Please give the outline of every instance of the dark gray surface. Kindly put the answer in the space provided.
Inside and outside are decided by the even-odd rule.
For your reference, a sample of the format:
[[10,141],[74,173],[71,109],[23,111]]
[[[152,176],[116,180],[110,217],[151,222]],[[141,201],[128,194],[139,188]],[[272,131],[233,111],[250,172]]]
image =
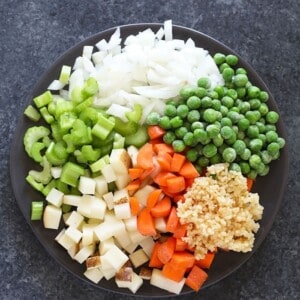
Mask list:
[[244,0],[190,1],[90,1],[43,0],[26,1],[9,0],[0,2],[0,78],[1,104],[0,109],[1,137],[0,156],[1,162],[0,195],[1,202],[0,209],[0,299],[120,299],[120,297],[104,292],[82,282],[60,267],[47,253],[36,239],[19,210],[14,199],[9,180],[9,160],[10,143],[19,117],[26,105],[26,97],[41,75],[59,55],[76,43],[97,32],[118,25],[142,22],[162,22],[167,19],[172,19],[174,24],[190,27],[208,34],[224,43],[237,52],[254,67],[269,87],[277,102],[288,133],[290,164],[289,179],[283,203],[268,237],[251,259],[237,271],[226,279],[215,285],[183,299],[296,299],[300,297],[300,259],[299,254],[300,228],[299,224],[300,208],[299,202],[300,186],[299,174],[300,140],[299,69],[300,12],[299,1],[248,1]]

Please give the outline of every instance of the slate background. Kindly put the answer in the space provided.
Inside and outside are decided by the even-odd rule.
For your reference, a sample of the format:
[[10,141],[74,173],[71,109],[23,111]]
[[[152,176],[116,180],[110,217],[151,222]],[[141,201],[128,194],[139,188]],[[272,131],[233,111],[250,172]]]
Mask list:
[[32,1],[2,0],[0,4],[0,100],[0,160],[1,164],[0,187],[0,299],[132,299],[100,291],[74,277],[56,263],[47,253],[35,237],[20,212],[14,198],[9,179],[9,157],[10,145],[18,119],[26,105],[26,97],[42,74],[53,62],[56,58],[73,45],[95,33],[114,26],[132,23],[151,22],[162,22],[167,19],[172,19],[174,24],[186,26],[203,32],[223,42],[237,52],[252,65],[269,87],[275,97],[288,133],[289,155],[289,178],[283,202],[270,233],[262,245],[249,261],[233,274],[217,284],[202,291],[197,295],[193,294],[181,299],[299,299],[300,259],[299,255],[300,211],[299,199],[300,189],[299,171],[300,143],[299,67],[300,13],[299,1],[295,0],[261,1],[257,0],[177,1],[132,1],[98,1],[36,0]]

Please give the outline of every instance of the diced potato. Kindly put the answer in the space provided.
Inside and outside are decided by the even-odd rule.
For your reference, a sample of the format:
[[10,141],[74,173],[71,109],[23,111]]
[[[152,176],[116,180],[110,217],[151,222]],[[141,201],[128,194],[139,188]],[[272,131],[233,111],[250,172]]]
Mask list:
[[128,288],[134,293],[136,293],[138,289],[142,286],[143,282],[143,279],[135,273],[133,272],[132,276],[132,280],[130,281],[124,281],[116,279],[115,280],[116,283],[119,288]]
[[100,267],[101,263],[100,256],[96,255],[95,256],[91,256],[86,259],[86,265],[87,269],[92,269]]
[[114,197],[112,192],[109,192],[105,194],[104,193],[103,198],[105,201],[109,210],[113,209],[114,205]]
[[76,211],[72,211],[71,215],[70,216],[66,221],[66,224],[71,227],[78,228],[82,222],[83,222],[84,218],[81,214]]
[[103,255],[101,257],[101,265],[109,265],[117,271],[125,264],[128,259],[129,259],[127,255],[122,252],[118,247],[114,245],[115,246],[110,247],[107,252]]
[[137,166],[137,158],[138,152],[139,150],[134,146],[132,145],[128,147],[127,150],[128,153],[131,159],[132,166],[135,167]]
[[130,238],[126,230],[123,231],[117,234],[115,234],[115,238],[121,247],[121,248],[125,248],[127,246],[132,243]]
[[[58,229],[59,227],[60,222],[62,214],[62,209],[50,204],[45,207],[43,215],[43,223],[45,228],[50,229]],[[125,228],[125,225],[124,226]]]
[[75,206],[77,207],[79,202],[81,198],[81,196],[75,195],[64,195],[63,198],[63,203],[68,205]]
[[114,210],[115,214],[118,219],[127,219],[131,217],[131,210],[129,202],[125,203],[117,204],[114,205]]
[[66,223],[68,219],[71,215],[71,212],[67,212],[69,213],[65,213],[62,215],[64,223],[66,224]]
[[78,244],[75,244],[67,250],[68,252],[68,253],[73,260],[76,254],[79,250],[79,248]]
[[80,200],[78,206],[77,211],[83,215],[84,216],[89,218],[93,218],[102,220],[104,217],[106,209],[106,203],[101,199],[94,196],[88,195],[83,195]]
[[[114,217],[112,217],[110,218],[97,226],[94,230],[94,232],[100,241],[103,241],[109,238],[121,233],[125,231],[125,225],[122,220],[120,220]],[[106,216],[107,218],[107,213]]]
[[114,182],[117,178],[116,174],[115,174],[114,170],[110,164],[108,164],[104,166],[101,171],[107,183],[109,183]]
[[104,276],[106,280],[109,280],[114,277],[117,271],[114,268],[110,267],[112,268],[103,269],[101,265],[99,268]]
[[46,200],[51,204],[57,207],[61,207],[61,206],[63,202],[63,198],[64,194],[60,191],[55,188],[52,188],[46,197]]
[[135,216],[131,216],[130,218],[123,220],[124,223],[126,227],[127,232],[128,231],[137,231],[137,217]]
[[94,268],[96,269],[87,269],[84,273],[84,277],[85,275],[88,279],[97,284],[97,283],[101,282],[100,281],[104,276],[102,272],[99,268]]
[[90,256],[94,253],[95,247],[94,243],[93,245],[89,245],[82,248],[79,251],[75,256],[74,259],[80,263],[81,264]]
[[148,237],[143,235],[138,231],[128,231],[128,233],[132,242],[135,243],[139,243],[143,240],[147,238]]
[[136,268],[142,265],[148,261],[149,259],[145,252],[144,253],[143,249],[140,249],[131,254],[129,256],[130,259],[135,268]]
[[130,254],[133,253],[138,246],[138,243],[132,243],[130,244],[125,247],[124,248],[125,251]]
[[76,245],[76,241],[75,243],[70,237],[66,235],[66,231],[64,228],[61,232],[55,239],[59,244],[67,250],[68,250]]
[[127,189],[123,188],[123,189],[115,191],[113,195],[113,203],[114,205],[119,204],[125,203],[129,202],[129,195]]
[[151,279],[152,271],[153,270],[147,267],[142,267],[140,270],[139,275],[142,279],[149,280]]
[[99,245],[99,249],[100,255],[104,255],[111,247],[115,245],[113,237],[109,238],[100,242]]
[[172,293],[179,294],[181,291],[183,287],[185,282],[185,278],[178,282],[169,279],[163,275],[161,270],[155,269],[152,270],[152,275],[150,280],[150,284],[157,287],[168,291]]
[[78,243],[80,240],[82,236],[82,232],[77,229],[73,227],[68,227],[65,232],[66,237],[67,236],[76,243]]
[[151,257],[151,253],[152,254],[155,243],[152,237],[147,237],[147,238],[143,240],[139,243],[142,248],[148,257]]
[[59,178],[61,174],[62,168],[60,167],[51,167],[51,169],[50,169],[52,177],[55,179]]
[[128,170],[131,165],[131,159],[129,155],[125,149],[114,149],[111,151],[110,158],[110,163],[112,166],[116,174],[128,174]]
[[162,217],[158,217],[160,218],[156,218],[154,219],[155,227],[158,231],[163,233],[167,232],[166,225],[166,220]]
[[108,193],[108,186],[106,181],[103,175],[102,175],[95,178],[94,179],[96,183],[96,189],[95,194],[96,192],[97,197],[101,197],[105,194]]
[[78,188],[81,193],[84,194],[94,195],[95,193],[96,187],[96,183],[94,179],[89,177],[84,176],[80,176]]
[[146,206],[147,202],[147,199],[150,193],[156,189],[153,186],[149,185],[145,185],[145,186],[137,191],[134,195],[138,200],[141,205]]
[[123,281],[127,281],[131,282],[132,281],[132,277],[133,271],[132,267],[128,267],[124,266],[116,273],[115,278],[116,280]]
[[116,172],[117,177],[115,181],[116,186],[118,189],[122,189],[126,187],[130,181],[130,177],[129,177],[128,173],[121,174],[117,173]]

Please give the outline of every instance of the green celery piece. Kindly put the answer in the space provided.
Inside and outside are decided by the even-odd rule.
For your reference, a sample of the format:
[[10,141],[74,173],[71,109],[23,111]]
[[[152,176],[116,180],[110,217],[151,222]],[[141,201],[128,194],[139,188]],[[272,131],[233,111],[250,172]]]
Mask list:
[[45,154],[49,162],[54,165],[61,165],[65,163],[66,159],[64,158],[60,158],[56,155],[55,150],[55,143],[53,142],[52,141],[47,149]]
[[54,150],[54,154],[60,159],[66,159],[68,158],[68,154],[65,143],[62,141],[58,141],[60,142],[55,143],[53,150]]
[[25,148],[25,150],[30,157],[32,157],[31,151],[33,144],[37,142],[41,139],[49,135],[50,134],[50,130],[44,126],[35,126],[28,128],[24,136],[23,141]]
[[27,175],[26,180],[34,189],[40,192],[42,192],[42,191],[44,187],[45,186],[41,183],[36,181],[31,175]]
[[25,110],[23,114],[31,120],[35,122],[39,121],[41,117],[41,116],[37,109],[32,106],[33,105],[28,105]]
[[82,90],[82,96],[85,98],[87,98],[91,96],[94,96],[99,90],[98,84],[95,78],[91,77],[89,77],[86,81]]
[[120,118],[115,117],[115,125],[114,130],[123,136],[131,135],[135,133],[137,130],[139,126],[136,122],[129,121],[127,122],[122,121]]
[[111,131],[109,135],[103,140],[95,136],[93,136],[92,146],[95,148],[101,148],[109,144],[111,144],[112,145],[114,141],[114,135],[117,134],[113,131]]
[[95,162],[91,164],[90,163],[90,168],[93,173],[103,170],[101,169],[110,162],[109,155],[104,155],[106,156],[103,156]]
[[131,121],[137,123],[139,122],[142,116],[143,110],[141,105],[137,103],[133,105],[135,106],[134,107],[133,111],[127,112],[126,111],[125,115],[129,121]]
[[94,98],[92,97],[90,97],[88,98],[80,103],[81,104],[76,105],[75,110],[75,112],[79,114],[80,113],[93,104]]
[[124,148],[125,142],[125,137],[124,137],[118,133],[115,133],[114,138],[113,145],[113,149],[120,149]]
[[68,112],[72,112],[74,108],[74,106],[72,102],[64,99],[63,98],[59,98],[56,102],[55,110],[54,114],[56,119],[58,120],[59,116],[63,114],[64,113]]
[[56,108],[56,104],[53,100],[53,102],[50,102],[47,106],[48,112],[52,115],[53,115],[54,117]]
[[67,213],[71,211],[72,206],[67,204],[63,203],[61,207],[62,208],[62,212],[65,213]]
[[74,154],[76,158],[79,163],[90,163],[95,161],[99,159],[101,155],[101,150],[99,149],[93,149],[91,145],[86,145],[82,146],[81,150],[76,150],[74,153]]
[[54,187],[56,186],[55,179],[53,179],[45,186],[44,187],[41,192],[42,192],[42,194],[46,197],[48,195],[52,188],[56,188]]
[[125,145],[128,146],[132,145],[139,148],[140,147],[146,143],[149,139],[148,133],[147,132],[147,128],[144,126],[140,126],[137,131],[137,132],[131,135],[126,136],[125,139]]
[[71,67],[67,65],[63,65],[61,69],[60,75],[59,77],[59,81],[63,83],[64,84],[68,84],[71,72]]
[[34,180],[43,184],[48,184],[52,178],[51,171],[51,165],[48,161],[46,157],[44,156],[42,161],[41,164],[43,168],[43,170],[41,171],[31,170],[30,169],[29,174]]
[[112,131],[115,125],[115,119],[113,118],[107,118],[100,114],[98,116],[98,122],[93,126],[92,130],[92,134],[101,139],[101,140],[105,140]]
[[53,101],[53,97],[50,91],[47,91],[42,94],[34,98],[33,100],[35,104],[38,108],[40,108],[49,104],[49,103]]
[[41,163],[43,158],[40,152],[46,147],[45,143],[41,142],[36,142],[32,145],[31,150],[31,155],[34,160],[35,161],[40,163],[40,161]]
[[43,201],[33,201],[31,204],[31,220],[33,221],[37,220],[41,220],[43,215],[43,205],[44,207]]
[[40,111],[42,115],[44,120],[49,124],[53,123],[54,122],[54,118],[49,112],[47,108],[47,106],[46,108],[45,106],[41,108]]
[[74,145],[81,145],[88,144],[92,143],[92,131],[90,127],[86,126],[84,122],[82,120],[78,119],[76,119],[73,124],[71,132],[71,136],[72,138],[71,140]]
[[72,112],[65,112],[60,115],[58,120],[59,126],[63,131],[66,131],[72,128],[74,122],[77,118],[76,114],[75,114]]
[[57,142],[62,140],[65,134],[67,134],[68,130],[64,129],[63,129],[60,127],[58,122],[55,122],[51,124],[51,129],[52,135],[55,141]]
[[71,153],[75,151],[75,146],[73,142],[73,138],[72,138],[71,134],[67,134],[63,136],[63,140],[66,142],[67,146],[66,151],[69,153]]
[[50,136],[47,136],[43,137],[42,141],[47,148],[50,144],[51,142],[51,139],[48,137]]
[[70,192],[69,186],[65,183],[60,180],[61,179],[56,179],[55,184],[56,189],[57,189],[63,193],[65,194],[69,194]]
[[82,90],[79,86],[75,86],[71,92],[71,100],[75,105],[80,103],[85,100],[82,94]]
[[62,182],[67,184],[73,187],[77,187],[78,180],[80,176],[84,175],[84,168],[76,164],[71,162],[67,162],[62,168],[60,179]]
[[110,144],[103,145],[101,148],[101,154],[102,156],[107,155],[109,155],[111,152],[113,148],[113,143],[108,143]]
[[71,187],[70,192],[70,194],[75,195],[80,195],[78,196],[82,195],[80,191],[79,191],[77,187]]
[[98,120],[98,114],[97,110],[91,107],[88,107],[86,108],[80,112],[79,118],[88,126],[91,126],[96,124]]

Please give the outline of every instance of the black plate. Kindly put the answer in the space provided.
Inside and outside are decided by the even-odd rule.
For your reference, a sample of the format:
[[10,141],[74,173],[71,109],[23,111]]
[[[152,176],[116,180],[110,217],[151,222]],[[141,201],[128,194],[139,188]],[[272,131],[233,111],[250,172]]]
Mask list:
[[[23,137],[27,128],[34,124],[22,115],[21,117],[14,138],[11,150],[10,163],[12,187],[18,204],[25,218],[30,225],[34,233],[51,256],[64,267],[73,274],[98,288],[125,294],[133,295],[128,289],[119,289],[115,284],[113,280],[107,281],[105,279],[101,280],[99,284],[94,284],[84,277],[84,265],[79,264],[70,258],[66,251],[54,241],[54,237],[58,234],[58,231],[44,229],[42,223],[37,221],[33,222],[30,219],[30,204],[32,200],[41,200],[41,195],[35,191],[26,183],[25,178],[30,169],[35,169],[36,165],[27,155],[24,150],[23,143]],[[260,223],[260,228],[257,234],[253,251],[245,254],[232,252],[224,253],[218,253],[210,270],[208,279],[205,283],[204,287],[208,287],[229,275],[247,261],[254,252],[262,243],[270,229],[281,203],[287,179],[288,169],[288,156],[286,146],[281,152],[280,159],[271,163],[270,172],[267,176],[258,178],[254,186],[254,192],[258,192],[264,209],[263,217]],[[219,52],[227,54],[232,53],[239,57],[239,66],[246,68],[251,82],[269,93],[270,97],[268,104],[271,109],[278,112],[278,109],[274,99],[269,90],[263,81],[249,64],[248,64],[232,50],[221,43],[208,36],[194,30],[178,26],[173,26],[173,37],[185,40],[192,38],[198,47],[202,47],[208,50],[212,54]],[[27,102],[29,105],[33,98],[45,91],[50,83],[59,76],[60,71],[62,64],[73,65],[76,57],[81,55],[83,45],[94,45],[100,40],[104,38],[108,40],[116,28],[112,28],[90,37],[76,45],[70,49],[60,57],[56,61],[43,75],[28,97]],[[131,25],[121,26],[121,34],[122,38],[126,38],[129,34],[135,34],[148,28],[152,28],[156,32],[163,24],[135,24]],[[137,295],[156,297],[161,297],[172,296],[169,292],[153,287],[146,280],[142,287],[138,290]],[[281,120],[278,121],[277,128],[279,135],[286,138],[284,126]],[[192,291],[187,287],[183,287],[182,294],[190,293]]]

